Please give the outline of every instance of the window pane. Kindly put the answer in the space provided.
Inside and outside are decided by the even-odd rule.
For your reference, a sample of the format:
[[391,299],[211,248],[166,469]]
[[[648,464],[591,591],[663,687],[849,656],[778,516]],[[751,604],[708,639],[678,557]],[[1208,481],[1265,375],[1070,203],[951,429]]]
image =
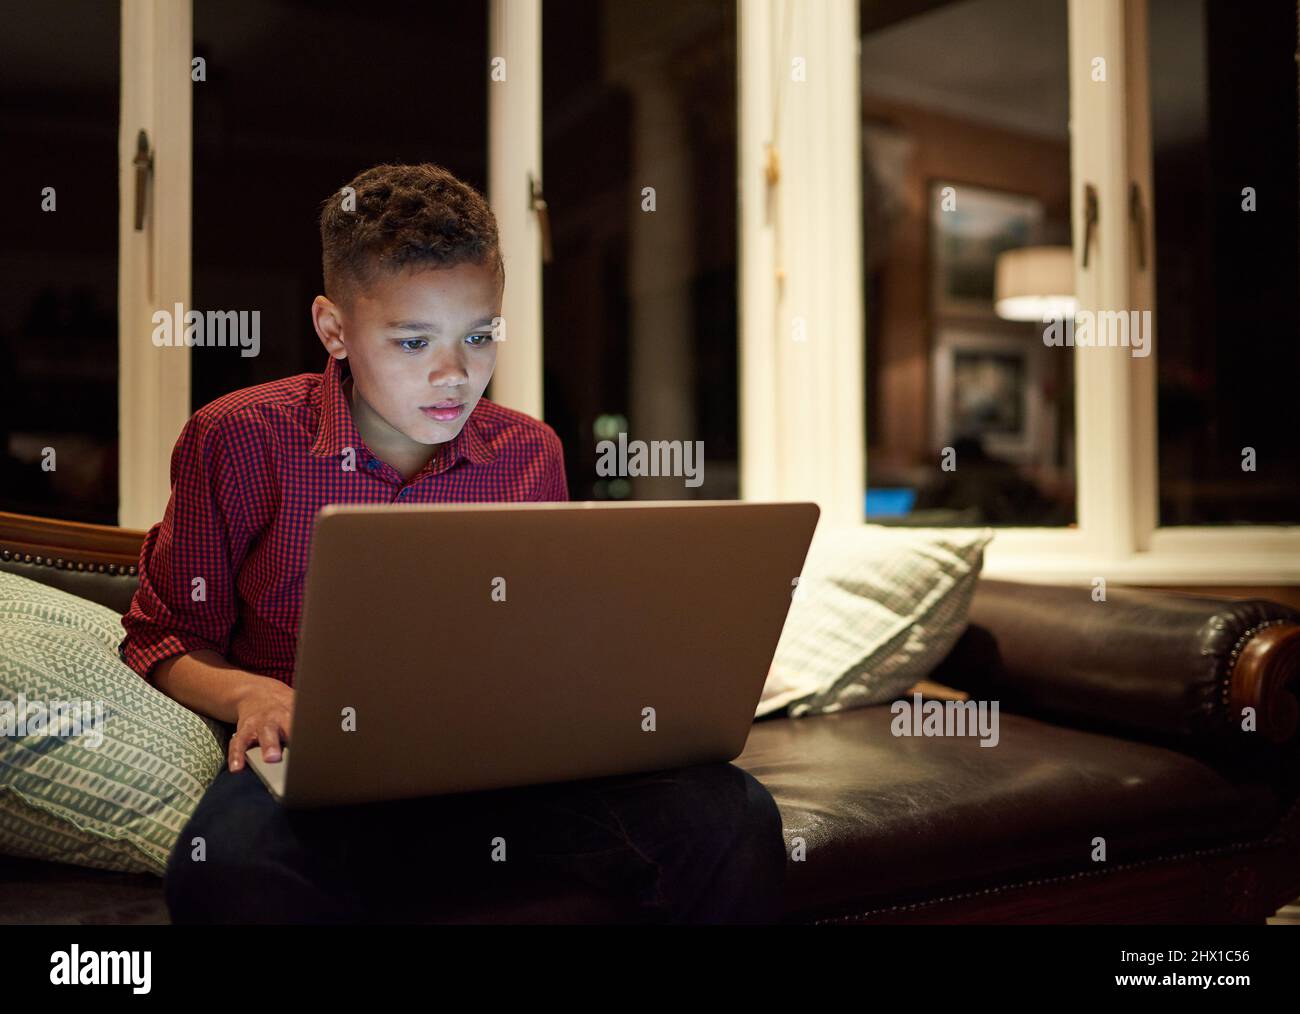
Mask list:
[[259,355],[245,358],[238,347],[195,347],[192,351],[192,405],[195,409],[231,390],[299,373],[322,371],[327,356],[311,325],[310,305],[323,288],[318,220],[320,202],[364,169],[379,163],[436,162],[486,194],[487,0],[386,0],[379,8],[347,2],[302,3],[297,0],[194,0],[195,55],[206,60],[206,80],[194,84],[193,243],[193,304],[199,311],[260,311]]
[[[999,255],[1024,248],[1021,283],[1008,275],[1001,295],[1071,295],[1067,0],[975,0],[958,3],[891,3],[862,0],[861,8],[868,481],[866,516],[873,522],[908,524],[1065,525],[1075,521],[1073,348],[1045,346],[1043,316],[1037,302],[1027,307],[1032,319],[1005,319],[995,309]],[[1028,285],[1036,277],[1048,277],[1064,263],[1066,289]]]
[[1300,373],[1300,268],[1298,264],[1296,7],[1280,2],[1240,4],[1219,0],[1151,0],[1149,33],[1153,147],[1160,520],[1165,525],[1300,522],[1300,443],[1296,439],[1295,379]]
[[[553,233],[554,259],[544,270],[544,414],[565,444],[570,495],[575,499],[735,498],[738,494],[736,170],[736,45],[734,0],[678,0],[650,5],[634,0],[568,0],[543,5],[544,186]],[[634,456],[637,442],[679,441],[681,453],[668,462],[677,475],[642,475]],[[605,440],[614,475],[601,475],[596,463]]]
[[8,5],[0,40],[0,148],[4,153],[5,224],[0,231],[0,360],[0,510],[116,525],[118,478],[118,172],[120,5],[96,0],[69,0],[59,4]]

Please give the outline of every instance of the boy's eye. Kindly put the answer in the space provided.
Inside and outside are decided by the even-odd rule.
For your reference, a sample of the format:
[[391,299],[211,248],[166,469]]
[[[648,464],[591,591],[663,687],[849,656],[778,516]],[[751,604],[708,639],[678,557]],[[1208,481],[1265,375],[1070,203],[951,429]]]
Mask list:
[[425,345],[428,344],[426,339],[418,338],[411,339],[403,339],[398,341],[399,346],[401,346],[405,352],[412,353],[422,350],[419,348],[408,348],[407,344],[411,342],[421,342]]
[[468,336],[466,340],[475,347],[480,347],[491,342],[493,337],[489,334],[475,333]]

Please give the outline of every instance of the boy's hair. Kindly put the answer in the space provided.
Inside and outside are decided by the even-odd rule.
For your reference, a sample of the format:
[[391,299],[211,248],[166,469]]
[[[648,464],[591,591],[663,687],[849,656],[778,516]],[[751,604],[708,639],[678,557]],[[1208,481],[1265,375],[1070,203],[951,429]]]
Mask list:
[[355,197],[344,188],[323,201],[320,220],[325,293],[334,302],[346,302],[352,292],[372,281],[377,271],[395,272],[408,266],[451,267],[465,263],[493,266],[504,282],[504,272],[495,217],[484,198],[474,189],[437,164],[379,165],[361,172],[348,185]]

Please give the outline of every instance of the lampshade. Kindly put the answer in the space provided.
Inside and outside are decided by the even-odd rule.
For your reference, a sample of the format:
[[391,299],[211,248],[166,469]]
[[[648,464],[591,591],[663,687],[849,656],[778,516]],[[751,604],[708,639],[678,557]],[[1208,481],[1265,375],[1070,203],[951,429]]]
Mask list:
[[995,309],[998,316],[1012,320],[1040,321],[1072,318],[1078,308],[1074,293],[1074,269],[1072,248],[1065,246],[1018,247],[998,255],[995,270]]

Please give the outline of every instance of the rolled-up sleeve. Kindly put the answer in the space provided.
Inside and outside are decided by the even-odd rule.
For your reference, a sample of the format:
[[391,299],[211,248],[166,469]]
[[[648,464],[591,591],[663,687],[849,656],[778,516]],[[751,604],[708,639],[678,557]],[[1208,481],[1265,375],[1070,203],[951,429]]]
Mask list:
[[240,480],[240,464],[232,453],[222,424],[230,419],[214,419],[201,409],[185,424],[170,459],[171,494],[162,520],[148,531],[142,545],[138,568],[139,585],[122,623],[126,635],[118,650],[122,661],[150,682],[156,665],[165,659],[205,648],[225,655],[239,613],[235,585],[239,566],[248,550],[251,533],[245,515]]

